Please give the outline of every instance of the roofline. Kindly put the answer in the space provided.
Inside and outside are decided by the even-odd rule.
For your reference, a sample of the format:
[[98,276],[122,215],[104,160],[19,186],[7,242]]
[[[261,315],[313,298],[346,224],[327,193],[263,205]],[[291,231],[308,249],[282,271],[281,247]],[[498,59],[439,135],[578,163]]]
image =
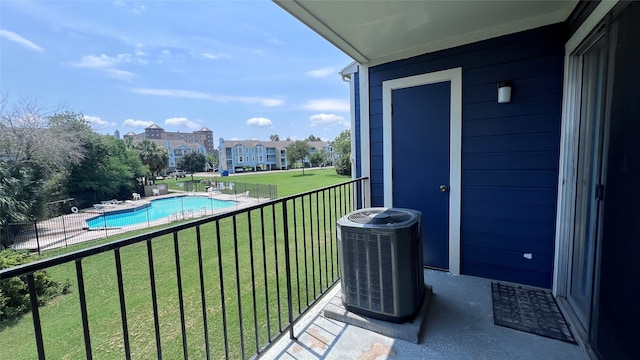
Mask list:
[[314,15],[298,0],[271,0],[277,5],[311,29],[359,63],[366,63],[370,61],[352,45]]
[[343,78],[347,77],[350,78],[352,74],[358,72],[359,66],[357,62],[353,61],[339,72],[339,73]]
[[375,58],[366,58],[358,49],[306,8],[301,0],[271,0],[277,5],[335,46],[360,64],[371,66],[404,59],[424,54],[464,45],[532,29],[565,21],[574,9],[575,5],[570,8],[542,15],[492,27],[450,38],[425,44]]

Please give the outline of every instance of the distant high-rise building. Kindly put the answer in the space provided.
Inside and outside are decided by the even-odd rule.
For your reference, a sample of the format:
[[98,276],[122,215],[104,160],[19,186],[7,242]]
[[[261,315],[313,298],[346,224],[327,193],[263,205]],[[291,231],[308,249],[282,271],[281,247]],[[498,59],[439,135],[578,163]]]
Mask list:
[[146,139],[151,140],[180,140],[190,144],[203,146],[208,154],[213,154],[215,149],[214,146],[213,131],[205,127],[191,133],[173,132],[169,132],[154,123],[145,129],[144,133],[136,134],[130,131],[130,132],[124,135],[124,139],[129,138],[133,140],[142,140]]
[[119,130],[115,130],[114,135],[115,138],[120,139],[120,134]]
[[215,149],[213,143],[213,132],[209,129],[205,127],[197,131],[191,133],[173,132],[168,132],[163,129],[154,123],[145,129],[145,133],[136,134],[131,131],[123,136],[124,139],[130,139],[135,143],[145,140],[149,140],[167,149],[169,157],[168,167],[165,171],[172,171],[177,169],[181,157],[191,152],[196,152],[204,154],[213,154]]

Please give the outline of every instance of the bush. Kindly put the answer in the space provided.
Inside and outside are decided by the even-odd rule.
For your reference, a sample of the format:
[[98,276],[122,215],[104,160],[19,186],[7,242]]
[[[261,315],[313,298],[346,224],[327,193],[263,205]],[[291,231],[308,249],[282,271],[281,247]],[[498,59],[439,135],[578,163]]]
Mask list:
[[345,175],[350,176],[351,174],[351,164],[348,157],[341,157],[336,161],[335,165],[335,169],[338,175]]
[[[25,313],[30,310],[30,297],[27,283],[26,276],[22,276],[0,281],[0,323],[13,319]],[[46,271],[38,271],[34,273],[34,279],[39,305],[43,305],[49,300],[58,295],[68,293],[71,282],[67,280],[62,283],[55,281],[48,275]],[[37,260],[39,256],[23,251],[5,250],[0,253],[0,270],[12,267]]]

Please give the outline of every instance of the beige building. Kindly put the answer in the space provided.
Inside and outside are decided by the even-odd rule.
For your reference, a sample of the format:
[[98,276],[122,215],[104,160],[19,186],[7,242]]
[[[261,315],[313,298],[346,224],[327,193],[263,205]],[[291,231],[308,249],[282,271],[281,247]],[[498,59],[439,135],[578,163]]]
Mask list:
[[191,133],[177,132],[169,132],[154,123],[145,129],[144,133],[137,134],[130,132],[123,136],[125,139],[130,138],[133,140],[163,140],[178,141],[178,140],[190,145],[199,145],[203,146],[208,154],[213,154],[215,150],[213,136],[213,131],[205,127],[197,131]]
[[173,132],[167,132],[156,124],[153,124],[146,128],[144,133],[137,134],[130,132],[123,136],[125,139],[129,138],[135,142],[139,142],[145,140],[149,140],[167,149],[169,157],[167,172],[173,171],[177,169],[180,158],[185,155],[192,152],[198,152],[204,154],[213,154],[215,149],[213,145],[213,132],[205,127],[197,131],[191,133]]

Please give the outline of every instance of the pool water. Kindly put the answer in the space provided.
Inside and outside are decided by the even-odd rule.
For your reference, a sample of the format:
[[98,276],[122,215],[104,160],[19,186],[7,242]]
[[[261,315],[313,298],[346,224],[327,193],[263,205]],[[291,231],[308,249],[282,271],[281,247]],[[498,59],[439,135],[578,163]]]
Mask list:
[[191,210],[195,214],[199,214],[204,207],[208,212],[237,205],[235,201],[228,201],[201,197],[181,196],[169,198],[153,200],[148,204],[135,208],[112,211],[86,220],[89,229],[111,228],[127,226],[150,222],[162,219],[168,218],[174,214],[187,214]]

